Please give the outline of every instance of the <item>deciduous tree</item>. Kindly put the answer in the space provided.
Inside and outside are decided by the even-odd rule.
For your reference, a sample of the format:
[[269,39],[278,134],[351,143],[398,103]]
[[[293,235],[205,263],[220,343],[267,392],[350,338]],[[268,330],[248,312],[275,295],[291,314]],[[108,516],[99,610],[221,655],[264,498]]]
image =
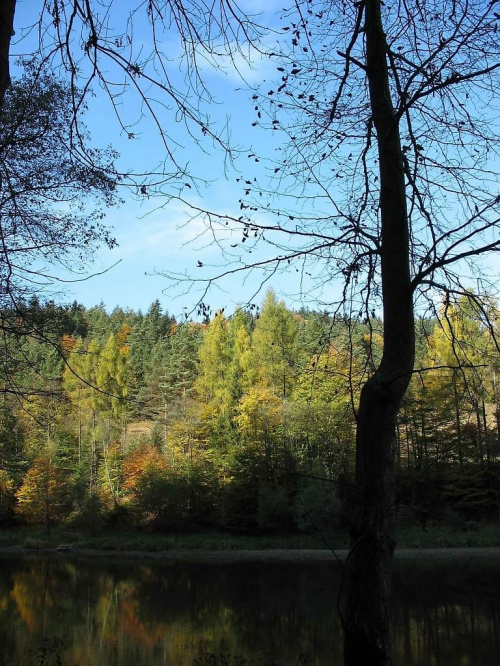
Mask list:
[[[264,281],[277,271],[300,271],[310,297],[316,293],[331,309],[373,324],[378,310],[383,316],[383,355],[376,369],[363,386],[357,411],[356,489],[351,499],[351,543],[343,605],[346,664],[388,665],[386,640],[390,603],[391,566],[394,547],[396,416],[414,370],[415,352],[414,305],[434,308],[440,293],[451,299],[461,295],[480,303],[487,287],[487,266],[478,274],[478,261],[500,250],[498,174],[499,129],[497,112],[500,64],[496,2],[427,0],[410,4],[403,2],[315,0],[297,3],[283,13],[289,48],[277,47],[273,56],[278,72],[275,82],[253,92],[257,126],[284,138],[279,152],[267,164],[275,176],[270,185],[251,165],[245,171],[238,216],[200,212],[212,234],[229,226],[242,231],[242,243],[233,250],[222,234],[217,237],[225,252],[224,269],[205,278],[208,286],[219,276],[236,275],[251,268],[262,271]],[[270,244],[268,256],[252,261],[250,238]],[[471,297],[466,287],[475,279],[477,296]],[[338,297],[327,297],[338,277]]]
[[[467,295],[467,280],[477,276],[478,257],[499,250],[498,149],[500,138],[497,115],[500,63],[497,2],[478,0],[423,0],[413,3],[380,1],[310,0],[294,3],[285,13],[289,49],[279,40],[273,56],[279,71],[276,83],[255,91],[256,123],[267,122],[268,131],[284,133],[283,157],[268,164],[277,181],[261,185],[250,173],[237,216],[223,216],[220,223],[240,230],[247,249],[249,237],[271,240],[270,257],[254,264],[239,246],[235,258],[244,257],[239,267],[221,271],[236,274],[253,265],[266,271],[265,279],[283,267],[317,275],[318,294],[334,309],[345,306],[346,318],[358,317],[372,323],[378,307],[383,315],[383,355],[374,373],[363,387],[357,412],[356,491],[353,495],[352,533],[343,616],[346,664],[384,666],[389,663],[386,641],[394,535],[396,416],[415,366],[414,302],[434,304],[437,294]],[[107,27],[90,3],[61,3],[50,18],[51,29],[39,33],[56,40],[54,52],[61,54],[73,79],[80,72],[72,48],[76,41],[93,64],[91,78],[99,77],[101,57],[111,55],[141,88],[157,85],[141,62],[128,59],[129,40],[113,49],[109,44]],[[148,2],[152,23],[176,22],[194,64],[200,48],[209,58],[215,55],[217,45],[229,46],[242,35],[246,38],[252,26],[238,14],[231,16],[224,3],[215,12],[202,2],[190,6],[169,4],[165,16]],[[221,145],[217,136],[190,105],[190,96],[177,94],[165,77],[156,89],[167,93],[188,125]],[[324,294],[336,275],[343,280],[338,301]],[[154,56],[146,64],[169,72],[154,41]],[[202,212],[210,230],[217,232],[217,215]],[[479,303],[485,284],[480,279],[474,300]],[[71,39],[80,30],[84,39]],[[235,255],[228,246],[226,258]]]
[[48,457],[44,456],[35,459],[27,473],[23,482],[16,494],[18,513],[29,522],[45,525],[49,534],[52,526],[63,518],[68,513],[70,506],[70,500],[64,478],[55,464]]

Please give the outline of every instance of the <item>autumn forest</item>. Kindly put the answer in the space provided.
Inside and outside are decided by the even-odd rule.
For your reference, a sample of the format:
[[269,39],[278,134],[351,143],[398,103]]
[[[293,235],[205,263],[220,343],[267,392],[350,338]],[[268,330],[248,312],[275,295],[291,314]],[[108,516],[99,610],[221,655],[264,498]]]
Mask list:
[[[330,531],[348,527],[347,509],[354,476],[356,410],[360,387],[378,363],[382,340],[381,321],[335,318],[324,312],[290,310],[270,289],[260,305],[227,314],[205,312],[200,321],[177,321],[155,301],[145,314],[117,308],[108,314],[103,305],[87,309],[80,305],[26,304],[22,319],[13,318],[2,354],[4,384],[0,432],[0,519],[4,526],[34,524],[48,528],[58,525],[96,531],[108,527],[138,527],[160,532],[217,529],[240,533]],[[496,519],[500,509],[500,465],[499,356],[486,321],[497,321],[497,304],[492,300],[487,311],[463,300],[443,304],[435,317],[417,321],[418,362],[397,423],[398,511],[400,520],[424,526],[429,522],[465,525]],[[30,336],[23,334],[23,322],[30,320]]]

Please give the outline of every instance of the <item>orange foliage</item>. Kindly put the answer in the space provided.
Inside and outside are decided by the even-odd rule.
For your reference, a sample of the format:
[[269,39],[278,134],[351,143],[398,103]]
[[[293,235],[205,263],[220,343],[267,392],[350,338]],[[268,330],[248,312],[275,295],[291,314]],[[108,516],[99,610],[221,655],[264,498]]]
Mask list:
[[25,571],[19,572],[14,575],[14,583],[11,591],[10,596],[16,605],[21,618],[30,632],[38,631],[43,621],[44,613],[44,608],[52,608],[54,605],[54,593],[52,585],[53,581],[47,574],[47,569],[38,567],[30,567]]
[[127,636],[132,637],[136,643],[145,648],[153,649],[156,645],[160,645],[164,639],[167,628],[165,624],[161,623],[150,623],[146,624],[138,618],[139,604],[138,600],[134,598],[125,598],[120,600],[120,606],[121,614],[120,623]]
[[167,470],[167,463],[164,456],[157,448],[148,444],[144,444],[138,448],[131,451],[126,457],[123,462],[122,472],[123,478],[123,490],[134,495],[140,480],[144,476],[148,474],[155,474],[160,475]]
[[121,328],[116,334],[116,340],[118,345],[121,350],[124,350],[125,348],[129,349],[128,340],[130,335],[132,331],[132,327],[124,322]]
[[33,461],[31,468],[27,471],[22,484],[16,494],[17,500],[17,512],[24,517],[27,521],[39,524],[56,521],[64,515],[67,501],[67,489],[66,484],[57,466],[45,457],[39,457]]
[[70,335],[64,333],[61,340],[61,348],[65,356],[69,355],[73,350],[76,343],[76,339]]

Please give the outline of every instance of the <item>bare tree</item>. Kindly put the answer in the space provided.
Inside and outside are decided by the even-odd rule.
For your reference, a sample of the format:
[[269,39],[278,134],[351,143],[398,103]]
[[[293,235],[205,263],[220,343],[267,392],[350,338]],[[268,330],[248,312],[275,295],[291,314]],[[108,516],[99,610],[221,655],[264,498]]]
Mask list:
[[120,179],[114,168],[116,151],[92,149],[82,124],[77,142],[71,134],[73,92],[65,82],[57,79],[52,72],[39,68],[33,63],[25,63],[24,74],[7,90],[4,110],[0,117],[0,183],[0,309],[12,308],[21,297],[25,300],[51,282],[50,266],[64,267],[71,272],[83,270],[97,244],[104,243],[112,248],[114,241],[103,223],[104,209],[117,203],[116,189]]
[[[179,138],[218,148],[231,160],[233,149],[211,121],[206,109],[211,98],[201,76],[200,60],[211,66],[220,55],[230,61],[239,55],[242,45],[258,36],[259,28],[230,2],[131,2],[128,6],[84,0],[59,0],[43,2],[26,25],[20,24],[14,34],[15,0],[9,0],[0,6],[0,264],[0,329],[6,335],[43,335],[34,320],[28,321],[27,301],[34,295],[43,297],[49,287],[61,282],[61,267],[78,279],[85,278],[93,252],[100,244],[116,244],[102,221],[105,209],[117,202],[117,185],[129,188],[141,197],[157,187],[170,195],[196,179],[187,168]],[[142,118],[153,123],[162,142],[164,158],[160,164],[151,165],[142,173],[116,173],[116,151],[93,149],[83,121],[86,109],[95,94],[105,99],[116,117],[118,132],[134,140]],[[25,73],[10,80],[9,55],[13,50],[25,55],[15,71]],[[11,381],[10,344],[4,344],[9,391],[20,394]],[[175,59],[167,53],[171,42],[175,48]],[[175,134],[170,134],[168,127],[176,127]]]
[[[476,299],[480,299],[486,283],[476,270],[479,258],[498,251],[499,198],[498,185],[498,73],[500,69],[497,0],[397,0],[389,5],[378,0],[296,0],[282,17],[287,20],[274,50],[278,76],[272,87],[253,91],[257,125],[282,134],[283,144],[274,161],[267,161],[270,179],[265,182],[260,171],[245,173],[239,214],[231,216],[196,210],[233,265],[206,278],[207,286],[220,275],[260,268],[266,280],[280,269],[301,271],[306,283],[325,293],[340,278],[339,299],[323,296],[334,309],[348,304],[348,311],[371,322],[379,307],[383,311],[384,345],[383,360],[363,388],[357,414],[356,491],[353,495],[352,538],[342,612],[345,634],[345,664],[388,665],[387,631],[390,601],[390,578],[395,536],[394,524],[396,415],[414,369],[414,303],[431,303],[444,292],[446,298],[463,295],[476,277]],[[193,140],[204,138],[227,150],[199,102],[210,98],[196,66],[200,58],[214,59],[223,51],[231,57],[235,46],[259,36],[254,24],[228,2],[144,3],[147,20],[153,32],[153,50],[146,57],[135,49],[131,31],[137,13],[131,12],[126,30],[117,36],[111,32],[109,5],[70,0],[52,4],[37,23],[45,56],[54,58],[69,74],[71,84],[86,92],[94,82],[108,91],[122,127],[130,132],[129,124],[121,118],[114,90],[135,89],[161,133],[169,163],[159,171],[159,179],[170,182],[187,172],[168,136],[154,99],[160,95],[183,120]],[[174,26],[179,32],[189,75],[187,88],[180,92],[170,75],[155,30]],[[247,254],[256,243],[269,242],[272,253],[256,262]],[[111,63],[117,69],[107,70],[103,62]],[[229,228],[234,233],[225,246]]]
[[22,371],[31,365],[22,352],[22,342],[28,335],[48,344],[47,353],[53,348],[58,350],[62,332],[57,309],[49,308],[51,325],[44,316],[36,298],[52,289],[60,280],[85,279],[95,248],[102,244],[113,247],[115,242],[103,222],[105,209],[118,202],[117,185],[120,180],[114,169],[115,151],[90,148],[83,124],[77,137],[72,137],[70,128],[73,117],[73,92],[66,83],[32,62],[24,64],[24,75],[19,79],[14,79],[4,98],[4,108],[0,116],[0,360],[2,382],[1,393],[10,393],[19,396],[37,391],[27,380],[31,373]]
[[[29,25],[19,27],[14,38],[15,48],[42,61],[67,79],[75,94],[75,110],[74,131],[78,132],[77,109],[94,94],[107,101],[120,129],[130,139],[136,139],[143,119],[153,124],[163,145],[165,157],[161,165],[150,166],[146,173],[136,174],[135,183],[140,189],[155,184],[181,185],[186,178],[193,178],[192,169],[188,170],[183,153],[182,141],[219,148],[231,159],[233,155],[232,147],[227,139],[224,124],[219,127],[212,120],[208,109],[213,99],[202,74],[222,61],[236,65],[250,43],[257,50],[262,28],[231,0],[219,0],[213,4],[204,0],[171,2],[152,0],[144,2],[125,2],[119,6],[111,0],[100,2],[93,0],[55,0],[44,3]],[[13,12],[6,12],[5,21],[12,21],[15,2],[10,2]],[[0,80],[8,81],[8,72],[0,71]]]
[[[225,267],[197,280],[208,288],[215,279],[249,270],[261,270],[265,281],[279,270],[300,272],[309,295],[315,291],[332,310],[342,309],[369,322],[382,310],[384,348],[381,363],[363,387],[357,414],[356,490],[351,497],[351,546],[341,607],[345,636],[345,664],[390,664],[386,641],[391,597],[391,566],[395,544],[395,470],[396,418],[415,366],[414,306],[435,308],[439,299],[469,298],[480,304],[489,288],[487,263],[479,271],[480,259],[500,251],[499,126],[500,55],[498,3],[478,0],[422,0],[417,2],[369,0],[354,2],[315,0],[295,3],[285,15],[284,34],[289,35],[288,50],[281,41],[274,49],[278,80],[254,91],[255,126],[284,136],[275,160],[267,160],[268,181],[260,170],[245,169],[239,215],[223,216],[200,210],[192,211],[205,221],[207,233],[217,238],[225,256]],[[270,252],[255,262],[248,252],[267,242]],[[338,297],[327,297],[336,283]],[[178,284],[186,278],[170,275]],[[226,242],[228,226],[233,236]]]
[[[31,276],[24,265],[23,279],[32,280],[38,270],[37,261],[47,259],[49,253],[61,260],[61,251],[95,247],[99,241],[110,242],[103,227],[96,224],[94,238],[85,235],[91,226],[75,228],[70,244],[66,245],[68,234],[61,236],[61,221],[45,206],[43,223],[39,214],[36,221],[26,219],[33,210],[26,207],[30,179],[36,170],[36,194],[47,202],[65,202],[74,195],[73,181],[58,179],[57,190],[53,179],[43,179],[50,153],[43,149],[44,136],[50,143],[58,132],[57,159],[74,166],[73,177],[78,167],[103,174],[103,152],[92,148],[82,120],[88,103],[97,95],[115,115],[119,132],[134,141],[142,119],[152,122],[163,144],[163,160],[140,173],[117,173],[113,165],[115,181],[142,196],[157,188],[169,196],[197,180],[183,153],[182,141],[219,148],[228,159],[233,158],[233,150],[221,127],[214,126],[207,110],[212,99],[204,83],[201,64],[211,68],[222,58],[231,63],[240,55],[245,44],[256,43],[261,29],[229,0],[211,3],[200,0],[196,2],[133,2],[117,5],[89,0],[58,0],[42,3],[27,25],[20,24],[14,34],[15,0],[8,0],[0,8],[0,110],[7,94],[8,107],[3,113],[0,141],[4,168],[1,174],[2,215],[7,228],[24,229],[15,238],[16,257],[27,256],[34,265]],[[18,85],[10,93],[9,53],[13,50],[25,54],[17,69],[29,71],[32,87]],[[45,99],[45,108],[39,96],[42,81],[46,84],[48,72],[60,81],[65,90],[64,99]],[[4,274],[20,273],[13,256],[14,248],[8,242],[3,245],[1,269]],[[59,252],[53,252],[57,233],[60,237]],[[37,109],[36,128],[30,127]],[[48,169],[54,174],[54,159]],[[7,292],[0,286],[0,296]],[[46,243],[49,233],[53,239]]]

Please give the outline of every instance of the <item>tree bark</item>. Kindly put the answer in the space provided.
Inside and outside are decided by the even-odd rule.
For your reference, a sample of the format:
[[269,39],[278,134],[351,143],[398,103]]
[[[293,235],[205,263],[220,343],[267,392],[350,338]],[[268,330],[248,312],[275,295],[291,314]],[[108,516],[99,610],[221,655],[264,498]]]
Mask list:
[[381,235],[380,255],[384,325],[384,348],[381,363],[373,376],[362,389],[357,419],[356,486],[351,527],[351,546],[346,571],[346,594],[343,613],[345,635],[344,658],[346,666],[387,666],[390,662],[387,646],[387,634],[391,596],[392,561],[395,544],[395,522],[394,517],[395,483],[396,419],[400,404],[410,381],[415,355],[413,297],[411,284],[408,218],[406,202],[404,164],[397,117],[391,100],[387,59],[387,45],[382,23],[380,0],[365,0],[366,65],[373,124],[376,131],[380,174],[380,213]]
[[11,38],[14,33],[13,26],[16,0],[3,0],[0,3],[0,111],[3,106],[3,102],[6,91],[10,84],[9,63],[9,55]]

